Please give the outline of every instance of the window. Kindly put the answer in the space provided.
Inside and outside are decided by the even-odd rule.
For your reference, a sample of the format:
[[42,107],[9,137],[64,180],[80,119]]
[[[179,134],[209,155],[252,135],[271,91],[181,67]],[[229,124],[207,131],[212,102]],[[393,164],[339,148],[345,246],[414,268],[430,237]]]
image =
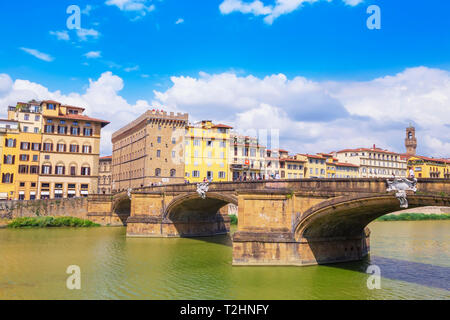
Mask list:
[[55,110],[56,108],[54,104],[47,104],[47,109],[50,110]]
[[213,141],[209,140],[207,142],[207,146],[209,147],[213,147]]
[[81,175],[84,176],[89,176],[90,174],[90,167],[82,167],[81,170]]
[[34,129],[34,133],[39,133],[39,128],[35,127]]
[[176,170],[175,169],[171,169],[170,172],[170,177],[175,177],[176,175]]
[[82,152],[85,153],[91,153],[91,146],[85,145],[84,145],[82,149]]
[[75,166],[71,166],[70,169],[70,174],[71,176],[75,176],[76,174],[76,167]]
[[155,155],[159,158],[161,155],[161,151],[159,150],[157,150],[157,155]]
[[28,142],[21,142],[20,147],[21,150],[29,150],[30,148],[30,143]]
[[172,151],[172,158],[175,158],[176,156],[176,152],[174,151]]
[[161,136],[158,136],[157,139],[157,143],[161,143]]
[[15,162],[15,156],[13,155],[4,155],[3,163],[6,164],[14,164]]
[[226,177],[226,173],[223,171],[219,171],[219,177],[220,179],[224,179]]
[[84,128],[83,131],[83,135],[86,136],[92,136],[92,129],[88,128]]
[[41,146],[40,143],[32,143],[32,150],[37,151],[39,151]]
[[73,153],[77,153],[79,150],[79,146],[77,145],[71,144],[70,147],[70,152]]
[[53,133],[54,131],[54,126],[52,125],[45,125],[44,128],[44,132],[47,133]]
[[42,165],[41,173],[44,174],[49,175],[47,174],[51,174],[51,166],[49,165]]
[[35,115],[35,121],[39,121],[40,120],[40,116],[39,115]]
[[64,144],[57,144],[57,151],[60,152],[65,152],[66,150],[66,145]]
[[29,114],[25,114],[24,116],[24,120],[27,121],[29,120]]
[[27,174],[28,172],[28,166],[26,165],[19,165],[18,172],[22,174]]
[[200,171],[196,170],[192,171],[192,177],[200,177]]
[[28,126],[24,126],[23,128],[23,132],[26,132],[24,133],[29,132],[29,127]]
[[19,157],[20,161],[29,161],[29,155],[21,154]]
[[51,143],[44,143],[43,147],[44,151],[53,151],[53,144]]
[[13,179],[14,175],[15,174],[5,173],[3,174],[2,175],[2,183],[13,183]]
[[76,127],[71,127],[71,135],[79,135],[80,133],[80,128]]
[[12,147],[10,148],[16,147],[16,139],[6,139],[5,143],[6,147]]
[[[30,166],[30,174],[38,174],[39,168],[38,166]],[[31,186],[34,187],[35,187],[35,183],[32,183]]]
[[67,127],[65,126],[58,126],[58,134],[66,134],[67,132]]
[[155,171],[155,176],[157,177],[161,176],[161,169],[160,168],[156,168]]
[[62,165],[57,165],[55,168],[55,174],[60,175],[64,175],[65,173],[65,167]]

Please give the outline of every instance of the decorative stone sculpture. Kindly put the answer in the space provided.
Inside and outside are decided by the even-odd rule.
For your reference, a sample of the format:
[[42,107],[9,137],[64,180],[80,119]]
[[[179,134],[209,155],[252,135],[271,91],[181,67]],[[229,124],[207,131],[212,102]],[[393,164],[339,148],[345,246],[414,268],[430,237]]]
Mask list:
[[132,188],[128,188],[127,191],[127,195],[130,200],[132,199],[131,192],[132,192]]
[[209,188],[209,184],[208,182],[204,182],[202,183],[198,183],[197,186],[197,192],[202,199],[205,199],[206,197],[206,191],[207,193]]
[[417,184],[417,180],[415,177],[413,180],[409,180],[405,178],[401,179],[397,178],[391,181],[387,179],[387,192],[396,191],[395,195],[398,199],[400,202],[400,207],[403,208],[408,208],[408,204],[406,191],[411,191],[416,192],[417,190],[416,186]]

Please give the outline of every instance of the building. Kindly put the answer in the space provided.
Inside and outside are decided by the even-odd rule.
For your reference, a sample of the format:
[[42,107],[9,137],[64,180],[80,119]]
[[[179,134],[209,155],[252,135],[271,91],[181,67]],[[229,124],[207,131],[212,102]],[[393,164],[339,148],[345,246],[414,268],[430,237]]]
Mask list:
[[56,101],[37,101],[33,100],[29,102],[19,102],[14,106],[8,107],[8,120],[17,123],[17,130],[7,130],[5,141],[7,147],[3,149],[6,165],[2,167],[3,180],[8,181],[13,187],[13,191],[9,191],[9,199],[20,200],[48,199],[86,196],[90,193],[97,193],[98,171],[98,163],[101,129],[110,122],[83,115],[84,109],[79,107],[64,105]]
[[200,122],[186,126],[185,143],[185,179],[191,183],[201,182],[206,178],[208,181],[223,182],[230,180],[229,158],[230,150],[230,131],[232,127],[221,124],[214,124],[209,120],[204,120]]
[[408,168],[412,168],[414,172],[415,178],[439,178],[450,179],[450,160],[445,159],[433,158],[421,156],[413,156],[408,158]]
[[98,189],[97,193],[100,194],[111,194],[112,192],[112,156],[105,156],[99,158],[99,170],[98,185]]
[[319,154],[318,155],[304,154],[297,154],[294,158],[305,161],[306,170],[304,176],[306,178],[327,178],[327,158]]
[[120,191],[155,184],[183,182],[185,169],[184,160],[184,142],[185,128],[188,123],[188,114],[177,114],[156,110],[149,110],[135,120],[117,131],[112,136],[112,143],[113,147],[112,162],[113,191]]
[[406,136],[405,140],[406,154],[408,156],[412,156],[416,155],[417,141],[416,137],[415,136],[415,128],[411,125],[407,128],[406,129]]
[[333,153],[333,156],[337,158],[341,163],[350,163],[359,166],[359,177],[364,178],[392,178],[393,176],[400,177],[407,177],[407,166],[406,159],[401,154],[378,148],[375,145],[371,148],[366,148],[346,149]]
[[259,140],[255,137],[244,136],[236,133],[231,133],[230,138],[230,176],[233,181],[239,180],[256,179],[261,179],[264,177],[266,169],[266,150],[265,146],[260,145]]
[[41,101],[42,112],[42,144],[39,165],[41,169],[39,176],[38,189],[39,199],[45,199],[81,197],[97,193],[98,187],[98,168],[100,148],[101,129],[110,122],[93,118],[83,115],[84,109],[79,107],[64,105],[56,101]]
[[289,156],[289,152],[283,149],[279,149],[279,165],[280,179],[295,179],[304,178],[306,159],[301,159],[294,157]]
[[18,143],[19,139],[19,126],[18,122],[14,120],[0,119],[0,151],[1,155],[0,162],[1,184],[0,185],[0,200],[5,200],[14,199],[15,195],[15,178],[17,175]]
[[[359,178],[359,166],[354,164],[348,163],[341,163],[338,159],[331,156],[332,157],[327,157],[326,163],[327,171],[327,178]],[[328,156],[328,154],[321,154],[324,156]]]
[[273,150],[267,149],[266,152],[266,158],[265,160],[266,162],[265,179],[271,179],[280,178],[280,155],[278,150]]

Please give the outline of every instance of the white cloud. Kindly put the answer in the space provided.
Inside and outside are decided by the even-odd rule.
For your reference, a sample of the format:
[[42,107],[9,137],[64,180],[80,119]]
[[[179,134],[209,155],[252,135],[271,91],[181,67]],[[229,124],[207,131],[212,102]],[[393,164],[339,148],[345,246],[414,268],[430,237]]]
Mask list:
[[139,66],[135,65],[137,66],[132,67],[128,67],[124,69],[124,71],[129,72],[135,71],[139,70]]
[[230,124],[239,130],[276,128],[280,130],[281,146],[295,152],[323,152],[352,147],[369,147],[373,144],[399,152],[404,152],[405,127],[411,122],[415,124],[419,141],[419,154],[450,157],[450,73],[442,70],[420,67],[408,69],[395,75],[362,82],[317,82],[301,77],[296,77],[290,80],[281,74],[259,78],[252,76],[238,76],[232,73],[210,75],[202,72],[197,78],[189,77],[171,77],[173,84],[167,91],[155,91],[155,104],[167,106],[175,110],[189,112],[193,120],[212,119]]
[[[103,119],[112,122],[102,130],[101,151],[105,155],[111,153],[111,137],[112,133],[144,112],[151,107],[147,101],[139,100],[134,104],[129,103],[118,93],[124,88],[123,80],[110,72],[105,72],[96,80],[89,80],[89,84],[86,90],[82,93],[74,92],[67,94],[63,94],[59,91],[51,91],[43,85],[26,80],[17,79],[13,82],[7,74],[0,74],[0,106],[14,105],[18,101],[27,101],[33,99],[39,100],[48,99],[59,101],[63,103],[80,106],[86,108],[86,114],[92,117]],[[0,110],[0,118],[6,117],[6,106]]]
[[179,24],[180,24],[184,23],[184,19],[182,18],[180,18],[174,23],[178,25]]
[[66,41],[70,40],[70,35],[69,37],[68,31],[64,30],[65,31],[51,31],[49,32],[50,34],[55,36],[58,40],[62,40]]
[[144,16],[149,12],[151,12],[155,10],[155,6],[148,0],[106,0],[105,4],[110,6],[114,6],[118,7],[121,11],[133,12],[138,14],[140,15],[134,18],[132,20],[136,20]]
[[[302,7],[306,3],[315,3],[321,0],[275,0],[273,4],[269,5],[265,5],[262,1],[258,0],[247,1],[243,0],[225,0],[220,4],[219,9],[222,14],[229,14],[233,12],[240,12],[244,14],[251,14],[257,16],[263,15],[265,23],[272,24],[274,20],[282,15],[290,13]],[[360,3],[364,0],[341,0],[346,4],[352,6],[358,5]],[[330,2],[333,0],[328,0],[326,1]]]
[[367,81],[337,82],[318,82],[299,76],[289,80],[284,74],[269,75],[263,78],[252,76],[240,76],[233,73],[212,74],[202,73],[197,77],[172,77],[172,86],[165,91],[154,91],[154,101],[140,100],[131,104],[119,94],[124,86],[123,80],[110,72],[105,72],[96,80],[90,80],[86,91],[63,94],[59,91],[50,91],[43,85],[25,80],[12,80],[9,75],[0,74],[0,106],[14,105],[18,100],[50,99],[85,107],[87,115],[112,121],[102,132],[102,154],[111,153],[110,137],[113,132],[150,108],[189,112],[191,121],[209,119],[234,126],[238,131],[247,132],[251,129],[280,129],[280,147],[296,152],[328,152],[339,149],[354,147],[369,147],[373,145],[399,152],[404,152],[405,127],[411,122],[415,124],[420,154],[438,157],[450,157],[450,72],[418,66],[396,74]]
[[91,59],[100,58],[101,56],[101,51],[91,51],[83,55],[87,58]]
[[41,60],[48,62],[50,62],[54,60],[54,58],[48,54],[44,53],[41,52],[35,49],[33,49],[21,47],[20,49],[25,52]]
[[86,15],[90,15],[90,12],[95,8],[91,5],[86,5],[86,6],[81,12],[81,13]]
[[98,39],[101,33],[94,29],[84,29],[82,28],[77,30],[77,35],[80,41],[86,41],[90,38],[94,39]]

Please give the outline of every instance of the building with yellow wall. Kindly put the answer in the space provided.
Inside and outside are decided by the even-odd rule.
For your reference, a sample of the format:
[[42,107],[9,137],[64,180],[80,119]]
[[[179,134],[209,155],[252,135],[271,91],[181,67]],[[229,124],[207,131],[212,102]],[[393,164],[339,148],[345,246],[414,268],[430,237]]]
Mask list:
[[200,122],[193,124],[187,126],[185,136],[185,179],[191,183],[201,182],[205,179],[209,181],[220,182],[230,181],[229,157],[230,143],[230,131],[232,127],[221,124],[213,124],[212,121],[205,120]]
[[409,158],[407,163],[408,165],[408,169],[412,169],[416,178],[439,178],[450,179],[450,160],[445,159],[433,158],[421,156],[413,156]]
[[17,121],[2,119],[0,122],[0,137],[2,141],[1,144],[1,159],[0,174],[1,178],[0,189],[0,200],[10,200],[15,198],[15,185],[17,174],[18,153],[19,135],[19,126]]
[[306,161],[306,171],[305,178],[326,178],[327,174],[327,167],[326,160],[327,158],[321,155],[299,154],[298,154],[294,157],[297,159]]

